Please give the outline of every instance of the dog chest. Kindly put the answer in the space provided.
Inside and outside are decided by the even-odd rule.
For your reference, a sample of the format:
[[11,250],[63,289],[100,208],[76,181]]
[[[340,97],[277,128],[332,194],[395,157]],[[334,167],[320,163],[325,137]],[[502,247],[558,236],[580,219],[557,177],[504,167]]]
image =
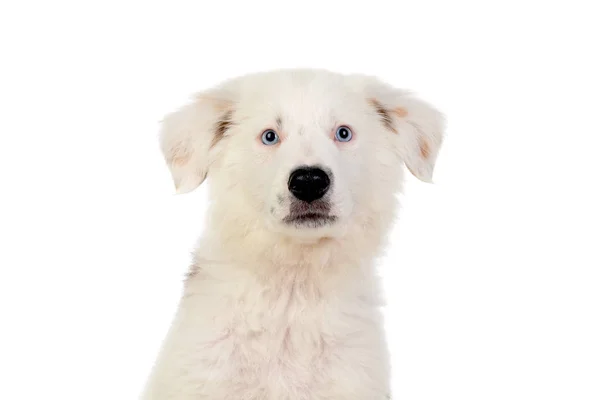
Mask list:
[[[333,398],[331,393],[337,393],[345,399],[349,393],[369,393],[368,398],[376,398],[387,389],[387,377],[384,340],[380,327],[379,311],[359,295],[326,296],[317,288],[297,281],[292,284],[258,290],[247,287],[220,299],[213,298],[208,302],[217,305],[211,308],[194,306],[203,310],[200,316],[196,314],[190,315],[190,325],[196,325],[196,333],[188,332],[193,339],[189,346],[195,353],[189,355],[197,381],[205,392],[224,391],[219,398],[244,399],[306,399]],[[200,296],[192,301],[208,301],[208,297]]]

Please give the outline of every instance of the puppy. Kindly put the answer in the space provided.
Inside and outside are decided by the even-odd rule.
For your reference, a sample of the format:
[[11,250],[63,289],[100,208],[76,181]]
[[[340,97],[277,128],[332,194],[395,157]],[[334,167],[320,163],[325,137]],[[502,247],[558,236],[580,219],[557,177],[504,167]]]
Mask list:
[[401,190],[404,166],[419,179],[429,183],[443,138],[444,118],[437,110],[403,90],[397,89],[373,77],[362,75],[344,75],[322,70],[298,69],[256,73],[234,78],[204,92],[163,120],[160,144],[179,194],[194,190],[209,176],[210,203],[205,231],[197,246],[178,310],[142,396],[144,400],[381,400],[390,398],[389,362],[381,314],[382,303],[373,263],[383,246],[397,207],[396,194]]

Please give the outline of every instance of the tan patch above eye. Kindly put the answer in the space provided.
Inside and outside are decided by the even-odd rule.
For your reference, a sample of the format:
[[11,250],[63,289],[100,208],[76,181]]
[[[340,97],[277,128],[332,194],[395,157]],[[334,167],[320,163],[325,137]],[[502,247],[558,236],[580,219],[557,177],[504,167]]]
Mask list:
[[421,157],[424,159],[428,159],[431,153],[431,151],[430,146],[427,141],[423,139],[424,140],[420,140],[419,144]]
[[408,113],[407,110],[401,107],[398,107],[393,110],[394,114],[398,116],[399,117],[403,118],[404,117],[409,114]]

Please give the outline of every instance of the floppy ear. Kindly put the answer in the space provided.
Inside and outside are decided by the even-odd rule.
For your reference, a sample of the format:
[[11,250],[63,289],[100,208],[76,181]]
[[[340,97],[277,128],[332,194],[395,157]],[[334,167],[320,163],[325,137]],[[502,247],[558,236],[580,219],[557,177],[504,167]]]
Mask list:
[[440,112],[425,102],[417,98],[408,91],[394,88],[377,80],[367,91],[369,102],[377,114],[381,122],[391,135],[395,136],[393,140],[394,146],[410,172],[421,181],[431,183],[437,156],[443,141],[445,126],[445,118]]
[[212,149],[223,136],[232,123],[233,103],[225,97],[223,93],[214,91],[197,95],[193,100],[176,111],[169,114],[163,119],[160,135],[160,146],[176,187],[177,193],[187,193],[198,187],[205,179],[208,172],[209,160],[209,155]]

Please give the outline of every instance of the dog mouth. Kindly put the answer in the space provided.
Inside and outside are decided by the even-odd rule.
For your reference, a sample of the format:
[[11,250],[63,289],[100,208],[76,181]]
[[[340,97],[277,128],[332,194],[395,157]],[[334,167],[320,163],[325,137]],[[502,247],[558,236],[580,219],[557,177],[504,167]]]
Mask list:
[[283,220],[286,224],[315,226],[321,226],[332,223],[336,221],[336,217],[331,215],[313,212],[298,214],[291,214],[285,217]]
[[282,220],[285,224],[309,227],[317,227],[327,225],[335,222],[337,218],[329,213],[330,209],[329,203],[324,201],[319,201],[308,204],[304,202],[293,202],[290,207],[290,213]]

